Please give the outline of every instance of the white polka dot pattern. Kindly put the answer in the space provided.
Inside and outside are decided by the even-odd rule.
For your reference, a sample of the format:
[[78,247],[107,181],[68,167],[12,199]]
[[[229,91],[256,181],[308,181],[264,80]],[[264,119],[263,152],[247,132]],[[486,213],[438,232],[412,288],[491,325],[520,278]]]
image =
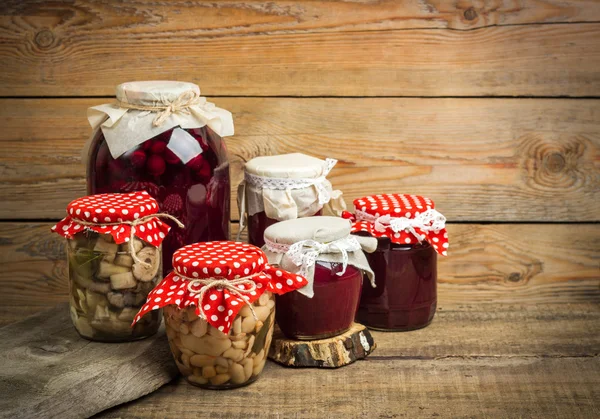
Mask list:
[[[417,195],[397,194],[380,194],[358,198],[353,201],[355,209],[374,217],[386,216],[411,219],[430,209],[435,209],[435,204],[431,199]],[[407,229],[396,233],[390,226],[383,231],[377,230],[373,222],[357,220],[351,213],[346,213],[342,216],[353,220],[352,233],[366,232],[375,237],[387,237],[395,244],[419,244],[419,239]],[[416,232],[421,236],[421,240],[426,240],[432,245],[437,253],[446,256],[449,244],[447,232],[445,228],[435,231],[424,231],[415,227]]]
[[[135,318],[134,323],[156,306],[163,307],[172,303],[182,308],[192,305],[196,305],[196,313],[200,315],[199,304],[203,307],[208,322],[216,328],[223,327],[223,332],[228,333],[233,321],[246,302],[251,303],[258,299],[265,291],[282,294],[304,287],[308,282],[304,277],[270,266],[263,251],[255,246],[239,242],[218,241],[191,244],[178,249],[173,256],[173,271],[148,295],[148,299]],[[217,287],[209,289],[204,296],[203,301],[198,302],[198,294],[189,292],[188,285],[193,279],[218,279],[233,280],[247,277],[257,285],[254,291],[243,292],[241,296],[234,293],[227,289]],[[241,291],[250,290],[250,285],[237,285]]]
[[[87,229],[102,234],[111,234],[117,244],[121,244],[129,240],[131,229],[135,228],[135,236],[155,246],[159,246],[170,230],[170,226],[156,217],[148,218],[146,222],[135,227],[126,223],[156,214],[159,208],[157,201],[150,196],[145,190],[140,192],[91,195],[73,200],[67,207],[67,216],[51,229],[66,238],[71,238],[76,234]],[[82,225],[78,220],[89,223],[96,223],[93,225]]]

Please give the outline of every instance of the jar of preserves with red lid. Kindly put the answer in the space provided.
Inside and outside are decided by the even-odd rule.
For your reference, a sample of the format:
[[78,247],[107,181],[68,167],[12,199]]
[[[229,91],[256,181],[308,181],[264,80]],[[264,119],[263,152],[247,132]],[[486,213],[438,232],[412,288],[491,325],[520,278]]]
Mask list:
[[437,254],[447,255],[448,239],[444,216],[437,211],[432,200],[421,196],[401,194],[384,194],[363,197],[354,201],[355,215],[344,214],[354,220],[352,230],[354,234],[376,237],[378,241],[377,250],[367,256],[370,265],[377,279],[377,288],[371,287],[368,283],[364,284],[356,320],[373,329],[388,331],[405,331],[426,327],[433,319],[437,304]]
[[303,218],[279,222],[267,228],[264,235],[265,244],[264,249],[271,264],[279,266],[289,271],[301,273],[309,281],[306,287],[277,297],[277,311],[276,320],[282,332],[290,339],[303,340],[323,339],[339,335],[347,331],[353,323],[358,306],[363,280],[363,273],[367,275],[370,283],[374,285],[373,274],[363,253],[363,248],[373,251],[377,241],[371,238],[359,239],[350,235],[351,224],[347,220],[337,217],[322,216]]
[[179,370],[191,384],[208,389],[226,389],[239,387],[254,382],[263,370],[270,347],[275,319],[275,303],[273,294],[283,294],[306,285],[306,279],[300,276],[269,265],[265,254],[259,248],[245,243],[220,241],[192,244],[177,250],[173,257],[174,270],[149,294],[148,301],[134,319],[134,323],[140,322],[155,310],[164,308],[165,323],[170,346]]
[[[68,258],[71,318],[79,334],[87,339],[108,342],[119,342],[136,340],[152,335],[158,331],[161,320],[158,311],[132,327],[131,323],[152,289],[162,279],[161,260],[161,243],[171,228],[160,219],[168,216],[158,213],[158,204],[145,191],[127,194],[101,194],[80,198],[70,203],[67,208],[67,216],[52,229],[68,240],[67,252]],[[140,214],[142,206],[145,210]]]
[[264,245],[263,235],[266,228],[277,222],[322,214],[324,208],[330,213],[339,216],[345,207],[341,191],[333,189],[326,177],[338,161],[331,159],[323,160],[300,153],[282,155],[256,157],[247,162],[244,169],[244,179],[238,188],[238,206],[240,213],[240,234],[247,225],[249,242],[260,247]]
[[84,156],[87,161],[87,177],[88,193],[93,194],[145,190],[158,201],[161,211],[177,217],[186,225],[186,229],[174,231],[164,242],[163,260],[164,272],[170,272],[172,253],[183,245],[200,241],[225,240],[229,239],[230,209],[230,189],[229,166],[225,144],[221,137],[233,135],[233,124],[231,114],[227,111],[216,107],[201,96],[199,87],[192,83],[169,81],[126,82],[116,87],[116,103],[92,107],[88,111],[88,117],[94,131]]

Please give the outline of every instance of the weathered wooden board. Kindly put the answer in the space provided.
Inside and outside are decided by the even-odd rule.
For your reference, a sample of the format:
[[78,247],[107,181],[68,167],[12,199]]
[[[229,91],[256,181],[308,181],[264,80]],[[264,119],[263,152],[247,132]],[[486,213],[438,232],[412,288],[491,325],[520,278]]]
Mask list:
[[[448,257],[439,257],[439,304],[443,307],[454,307],[466,304],[521,303],[530,304],[551,303],[600,302],[600,272],[599,268],[600,224],[533,224],[471,225],[449,224],[450,252]],[[3,302],[0,311],[5,311],[10,317],[13,307],[37,305],[41,309],[67,299],[67,274],[63,238],[48,231],[52,223],[18,223],[2,222],[0,226],[0,285],[3,290]],[[231,229],[234,235],[237,231],[237,224]]]
[[[600,100],[488,99],[430,99],[390,98],[368,99],[214,98],[217,104],[234,112],[237,135],[227,140],[232,166],[232,219],[238,218],[235,189],[242,176],[242,162],[259,155],[307,151],[321,158],[334,157],[340,160],[330,176],[334,186],[344,191],[348,205],[355,198],[369,193],[401,191],[429,195],[450,220],[507,221],[599,221],[600,214]],[[0,99],[0,119],[4,122],[0,140],[0,218],[61,218],[68,202],[85,193],[85,171],[80,161],[81,150],[90,130],[85,114],[87,107],[109,101],[105,99]]]
[[172,358],[163,329],[155,336],[137,342],[118,344],[91,342],[80,337],[72,326],[67,303],[0,329],[0,418],[74,418],[87,417],[110,407],[136,399],[153,391],[172,380],[179,373]]
[[[116,84],[134,79],[181,79],[198,82],[207,95],[385,96],[481,96],[494,95],[591,96],[600,93],[598,69],[600,45],[595,41],[600,35],[598,4],[592,1],[561,2],[557,0],[513,2],[497,1],[483,3],[434,1],[425,3],[414,0],[401,3],[389,1],[374,4],[370,2],[256,2],[177,2],[173,4],[148,2],[53,2],[45,6],[40,1],[3,1],[0,12],[0,58],[3,70],[0,74],[0,96],[72,96],[111,95]],[[587,23],[554,24],[569,21]]]
[[376,346],[371,333],[365,326],[354,322],[347,331],[339,335],[324,339],[308,340],[296,340],[287,338],[278,327],[274,331],[272,344],[268,355],[271,360],[285,366],[292,367],[337,368],[349,365],[366,357],[375,350]]
[[401,359],[363,360],[339,370],[290,369],[268,362],[260,380],[240,391],[213,392],[209,394],[179,380],[138,401],[104,412],[98,418],[118,418],[122,417],[153,418],[171,417],[196,418],[204,413],[213,418],[246,418],[250,417],[271,418],[291,417],[298,418],[337,418],[360,417],[370,418],[421,417],[517,417],[559,419],[568,417],[597,418],[600,414],[600,362],[597,356],[576,358],[508,358],[498,357],[439,359],[429,360]]

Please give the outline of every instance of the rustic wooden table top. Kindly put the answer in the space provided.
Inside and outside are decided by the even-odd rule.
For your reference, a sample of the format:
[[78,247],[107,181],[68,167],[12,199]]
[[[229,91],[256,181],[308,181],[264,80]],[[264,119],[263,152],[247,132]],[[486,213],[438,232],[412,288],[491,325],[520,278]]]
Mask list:
[[368,359],[337,370],[291,369],[269,362],[261,378],[251,386],[229,391],[212,391],[195,388],[180,378],[145,397],[99,414],[100,418],[195,418],[200,417],[223,418],[286,417],[305,418],[354,417],[382,418],[447,417],[535,417],[543,418],[600,417],[600,304],[552,304],[533,306],[507,305],[481,305],[441,308],[434,321],[428,328],[408,333],[373,333],[378,347]]

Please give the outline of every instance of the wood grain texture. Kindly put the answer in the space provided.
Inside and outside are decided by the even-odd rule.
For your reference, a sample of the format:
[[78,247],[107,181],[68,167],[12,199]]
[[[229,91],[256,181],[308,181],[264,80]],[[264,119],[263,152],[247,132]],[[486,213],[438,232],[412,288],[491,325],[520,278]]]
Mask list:
[[365,358],[377,348],[370,331],[364,325],[353,323],[347,332],[326,339],[304,340],[287,339],[278,327],[274,331],[272,344],[268,354],[270,360],[285,366],[299,368],[307,367],[320,368],[338,368],[346,366]]
[[340,418],[357,417],[380,418],[409,417],[517,417],[559,419],[567,417],[596,418],[600,413],[600,361],[595,357],[556,359],[550,358],[491,358],[482,359],[426,360],[370,360],[360,361],[341,370],[288,369],[269,362],[258,381],[241,391],[210,392],[210,401],[197,402],[199,397],[206,401],[206,393],[180,380],[165,386],[151,395],[137,401],[99,414],[97,418],[118,418],[122,417],[153,418],[169,417],[194,418],[207,413],[214,418],[245,418],[250,417],[273,418],[289,417],[300,418]]
[[476,96],[499,95],[586,96],[599,94],[600,45],[595,41],[600,35],[600,8],[595,1],[528,0],[519,2],[504,0],[485,2],[431,0],[427,1],[339,2],[190,2],[125,2],[59,1],[48,3],[30,0],[3,2],[0,11],[0,58],[3,70],[0,74],[0,96],[64,96],[112,95],[116,84],[135,79],[182,79],[199,83],[204,93],[209,95],[376,96]]
[[141,341],[116,345],[88,341],[78,335],[71,323],[68,304],[64,303],[44,312],[0,329],[0,388],[2,395],[0,402],[0,418],[48,418],[52,417],[71,418],[87,417],[113,406],[132,400],[152,392],[173,379],[179,373],[172,359],[163,328],[154,336]]
[[[214,102],[234,113],[237,135],[227,140],[232,170],[232,198],[242,175],[243,162],[259,155],[307,152],[318,157],[335,157],[340,161],[329,176],[335,187],[344,191],[348,206],[357,197],[372,193],[393,192],[419,193],[431,197],[450,221],[599,221],[600,214],[600,100],[532,99],[424,99],[372,98],[350,99],[214,98]],[[0,117],[3,122],[0,158],[0,218],[61,218],[68,202],[85,194],[84,168],[80,161],[81,149],[90,132],[85,115],[87,107],[110,101],[106,99],[2,99],[0,103]],[[236,201],[231,204],[233,220],[238,218]]]
[[[592,302],[600,302],[600,272],[599,268],[600,228],[598,224],[552,225],[535,224],[472,225],[450,224],[449,229],[450,240],[449,257],[439,259],[438,288],[438,304],[442,307],[455,307],[467,304],[520,303],[526,304]],[[10,315],[12,307],[37,306],[42,309],[68,299],[66,259],[64,252],[64,239],[50,232],[51,223],[16,223],[2,222],[0,226],[0,284],[3,288],[4,296],[0,311]],[[237,225],[232,225],[232,235],[237,233]]]

